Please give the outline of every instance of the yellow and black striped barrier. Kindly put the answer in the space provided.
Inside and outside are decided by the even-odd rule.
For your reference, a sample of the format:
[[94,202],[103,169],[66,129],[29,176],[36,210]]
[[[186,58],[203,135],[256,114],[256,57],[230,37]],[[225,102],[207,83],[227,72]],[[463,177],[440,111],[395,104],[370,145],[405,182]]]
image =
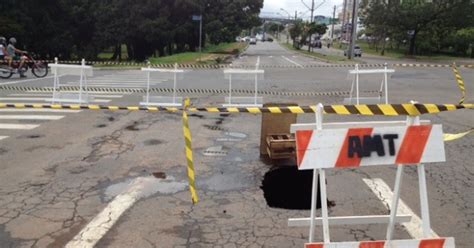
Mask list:
[[196,204],[200,201],[199,200],[196,189],[195,180],[195,172],[193,156],[192,143],[192,137],[189,125],[189,121],[188,116],[186,112],[186,110],[190,105],[190,100],[186,99],[185,103],[185,107],[183,113],[183,127],[185,142],[185,150],[187,162],[189,185],[193,203]]
[[[324,114],[347,115],[353,115],[374,116],[378,115],[385,116],[417,116],[427,114],[435,114],[443,112],[465,109],[474,109],[474,104],[408,104],[385,104],[363,105],[330,105],[324,106]],[[28,104],[4,104],[0,103],[0,108],[12,108],[55,109],[88,110],[133,111],[164,112],[179,112],[185,110],[181,108],[163,107],[122,106],[88,105],[72,105]],[[229,113],[248,113],[255,114],[270,113],[274,114],[291,113],[297,114],[316,113],[317,105],[311,106],[300,106],[278,107],[244,107],[234,108],[230,107],[226,108],[214,107],[193,107],[185,108],[187,112]]]
[[461,99],[459,104],[463,104],[465,101],[466,94],[465,85],[464,81],[455,63],[453,63],[453,71],[455,75],[456,80],[461,91]]

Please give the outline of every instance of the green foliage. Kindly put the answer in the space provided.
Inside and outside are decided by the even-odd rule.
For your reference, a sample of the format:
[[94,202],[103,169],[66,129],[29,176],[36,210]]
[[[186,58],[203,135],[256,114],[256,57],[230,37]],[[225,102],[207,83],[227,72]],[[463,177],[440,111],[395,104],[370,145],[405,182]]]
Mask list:
[[122,59],[122,44],[126,46],[127,57],[131,59],[142,60],[154,55],[164,56],[179,52],[196,51],[199,45],[199,22],[191,20],[193,15],[203,15],[203,45],[208,41],[213,44],[232,41],[244,30],[249,29],[260,24],[259,13],[263,5],[263,0],[147,0],[140,1],[124,0],[78,0],[74,1],[60,0],[39,1],[35,0],[1,0],[0,9],[0,34],[8,38],[14,36],[18,38],[20,47],[39,54],[43,58],[52,58],[57,56],[64,60],[73,57],[95,59],[101,51],[112,48],[112,59]]
[[[460,54],[466,54],[469,48],[469,38],[458,37],[457,35],[460,30],[469,29],[474,27],[474,2],[470,0],[444,0],[430,1],[406,0],[400,3],[402,1],[373,1],[363,0],[361,3],[362,11],[361,16],[367,29],[366,35],[371,37],[373,45],[377,48],[381,43],[383,48],[381,52],[383,53],[386,45],[394,45],[397,47],[406,47],[408,55],[421,54],[427,54],[443,52],[454,52]],[[386,38],[390,38],[389,44],[386,44]]]

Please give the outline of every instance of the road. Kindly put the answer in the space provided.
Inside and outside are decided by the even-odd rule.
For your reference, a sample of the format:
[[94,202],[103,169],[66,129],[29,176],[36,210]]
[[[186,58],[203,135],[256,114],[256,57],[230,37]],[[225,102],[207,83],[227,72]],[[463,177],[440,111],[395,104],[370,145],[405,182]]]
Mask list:
[[[261,117],[257,115],[204,113],[190,115],[196,171],[196,181],[200,202],[193,206],[187,186],[187,173],[180,113],[100,112],[53,110],[0,109],[0,247],[284,247],[302,247],[308,238],[308,228],[287,227],[288,218],[309,217],[308,205],[311,174],[296,171],[296,166],[274,166],[259,157]],[[473,135],[446,145],[447,162],[426,165],[432,230],[440,236],[455,237],[458,247],[472,247],[474,228],[474,163],[469,153],[474,147]],[[279,92],[316,92],[349,91],[352,79],[347,74],[348,68],[300,68],[296,65],[324,64],[287,50],[274,43],[258,43],[232,63],[252,67],[260,60],[261,65],[290,66],[286,68],[265,68],[265,75],[259,84],[259,90]],[[388,214],[387,200],[393,188],[396,166],[364,168],[359,170],[327,171],[328,198],[336,204],[329,211],[330,216]],[[425,103],[457,103],[461,95],[450,68],[397,68],[389,80],[390,103],[404,103],[414,100]],[[97,70],[89,80],[90,86],[118,88],[143,88],[146,82],[146,75],[137,70]],[[228,89],[228,83],[221,70],[198,70],[186,72],[178,81],[178,89]],[[331,229],[331,240],[338,241],[385,239],[385,225],[373,224],[356,226],[336,226]],[[472,111],[464,110],[422,117],[444,125],[444,132],[455,133],[474,127]],[[420,216],[416,168],[406,167],[401,195],[405,212]],[[301,105],[321,103],[338,104],[343,103],[343,96],[322,96],[314,97],[286,96],[278,94],[263,96],[265,102],[295,102]],[[143,94],[94,92],[94,104],[117,105],[137,105],[143,98]],[[0,102],[46,103],[52,93],[36,92],[0,91]],[[215,106],[224,103],[225,95],[189,93],[193,104],[199,106]],[[0,86],[52,87],[52,78],[36,80],[30,77],[30,81],[14,79],[0,81]],[[416,220],[395,229],[395,239],[420,238]],[[472,69],[460,69],[466,81],[467,102],[474,100],[474,74]],[[400,120],[404,118],[326,116],[324,121]],[[378,89],[381,77],[364,77],[363,91]],[[169,77],[155,77],[152,88],[173,87]],[[236,78],[232,86],[236,89],[252,89],[254,83]],[[64,75],[60,82],[77,86],[78,78]],[[314,114],[299,116],[298,122],[314,122]],[[317,228],[316,240],[322,240],[321,228]]]

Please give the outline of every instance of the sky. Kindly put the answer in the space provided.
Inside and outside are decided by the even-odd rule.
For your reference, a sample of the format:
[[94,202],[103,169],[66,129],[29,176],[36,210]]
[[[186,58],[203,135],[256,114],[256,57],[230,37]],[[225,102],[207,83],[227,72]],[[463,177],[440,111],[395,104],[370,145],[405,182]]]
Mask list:
[[[306,14],[302,16],[309,19],[310,15],[311,15],[307,7],[306,8],[300,0],[264,0],[264,7],[262,11],[261,15],[266,16],[278,16],[277,12],[287,16],[289,15],[279,9],[283,8],[287,11],[294,17],[295,11],[306,13]],[[321,7],[315,10],[315,15],[332,16],[334,5],[337,5],[336,17],[338,12],[341,12],[342,8],[343,0],[315,0],[315,7],[322,3]],[[311,7],[311,0],[303,0],[307,6]],[[297,15],[300,16],[300,14]]]

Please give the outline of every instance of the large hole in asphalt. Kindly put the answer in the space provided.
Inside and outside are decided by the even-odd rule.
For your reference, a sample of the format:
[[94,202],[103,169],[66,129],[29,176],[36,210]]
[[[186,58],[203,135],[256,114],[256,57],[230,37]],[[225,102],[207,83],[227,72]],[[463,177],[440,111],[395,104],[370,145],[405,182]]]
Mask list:
[[[296,166],[283,166],[272,169],[265,174],[261,187],[264,193],[264,196],[269,207],[296,210],[307,210],[311,209],[311,195],[313,172],[312,170],[299,171]],[[317,208],[321,208],[321,203],[319,189],[319,182],[318,185],[318,191]]]

